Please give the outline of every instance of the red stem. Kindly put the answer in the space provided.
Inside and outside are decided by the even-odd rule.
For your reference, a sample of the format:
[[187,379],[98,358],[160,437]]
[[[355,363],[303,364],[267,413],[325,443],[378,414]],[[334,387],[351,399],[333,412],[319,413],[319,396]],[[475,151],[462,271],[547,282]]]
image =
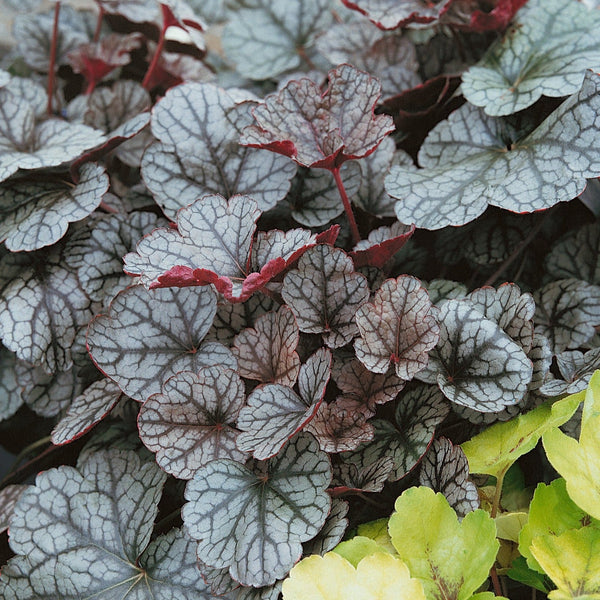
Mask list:
[[493,586],[495,595],[498,596],[503,596],[502,589],[495,565],[491,569],[490,574],[492,581]]
[[165,42],[165,35],[169,25],[167,18],[163,10],[163,23],[155,53],[149,66],[142,83],[142,86],[149,91],[149,86],[161,55]]
[[94,91],[96,84],[96,82],[92,77],[89,81],[85,91],[85,95],[89,95]]
[[47,92],[48,96],[47,113],[50,117],[53,113],[52,107],[55,76],[55,70],[57,47],[58,29],[60,9],[60,0],[55,3],[53,28],[50,51],[50,57]]
[[94,30],[93,42],[98,42],[102,26],[102,23],[105,12],[102,6],[99,7],[99,12],[97,21],[95,31]]
[[335,167],[332,171],[336,184],[338,188],[347,217],[349,222],[354,244],[357,244],[361,239],[357,224],[353,213],[352,208],[345,189],[340,173],[340,167]]

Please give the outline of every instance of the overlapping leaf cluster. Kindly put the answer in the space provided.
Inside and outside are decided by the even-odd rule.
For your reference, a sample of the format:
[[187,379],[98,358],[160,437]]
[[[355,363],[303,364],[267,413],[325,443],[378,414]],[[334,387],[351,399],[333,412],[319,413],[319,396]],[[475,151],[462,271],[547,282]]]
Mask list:
[[[51,12],[16,15],[14,48],[0,58],[0,416],[8,429],[33,420],[50,440],[39,456],[28,453],[33,471],[53,467],[24,489],[28,464],[0,481],[0,523],[10,525],[11,558],[0,576],[0,591],[8,598],[110,596],[118,590],[137,598],[279,598],[281,582],[303,555],[326,555],[311,562],[317,570],[328,564],[362,598],[369,569],[388,569],[397,586],[437,599],[431,571],[438,570],[459,599],[471,597],[489,573],[495,541],[471,579],[443,564],[442,549],[428,565],[392,531],[398,557],[342,562],[328,554],[354,526],[391,513],[408,528],[420,502],[429,502],[466,553],[475,551],[461,537],[483,513],[468,467],[504,480],[510,465],[551,426],[576,409],[556,397],[583,391],[600,362],[599,200],[592,182],[600,173],[600,12],[575,0],[416,1],[256,0],[97,0],[97,11],[77,11],[58,2]],[[492,422],[512,420],[520,438],[508,463],[490,465],[457,445]],[[531,550],[539,564],[558,551],[546,539]],[[583,465],[588,427],[570,453]],[[442,494],[405,491],[417,482]]]

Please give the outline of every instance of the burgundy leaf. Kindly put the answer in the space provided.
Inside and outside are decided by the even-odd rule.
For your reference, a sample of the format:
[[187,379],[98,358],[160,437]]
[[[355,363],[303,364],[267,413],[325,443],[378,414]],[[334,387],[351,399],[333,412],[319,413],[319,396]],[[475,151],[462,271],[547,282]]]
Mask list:
[[376,373],[386,373],[392,363],[399,378],[409,380],[427,365],[429,351],[436,345],[439,338],[439,329],[427,291],[422,287],[420,281],[413,277],[405,275],[397,278],[386,280],[374,296],[373,301],[360,307],[356,313],[356,320],[361,336],[355,343],[355,348],[358,359],[370,370]]
[[395,253],[399,251],[412,236],[415,230],[415,225],[405,225],[397,221],[394,225],[382,227],[372,231],[369,235],[367,240],[364,240],[358,243],[350,254],[357,269],[366,266],[370,266],[378,268],[382,268],[388,260],[392,258]]
[[373,152],[383,138],[393,130],[392,120],[387,116],[374,114],[374,109],[381,92],[379,83],[366,73],[345,64],[329,72],[329,88],[322,94],[315,83],[308,79],[294,80],[289,83],[277,94],[270,95],[254,109],[253,113],[258,124],[245,128],[241,144],[272,150],[290,157],[302,166],[324,168],[332,170],[339,168],[344,161],[366,156]]
[[296,351],[299,339],[299,332],[298,325],[291,310],[283,305],[279,310],[270,312],[258,318],[253,328],[247,328],[237,335],[233,343],[232,352],[238,361],[238,371],[242,377],[257,380],[263,383],[277,383],[291,387],[296,383],[300,367],[300,359]]
[[243,462],[247,456],[236,448],[236,440],[238,433],[233,426],[244,401],[244,388],[242,380],[234,370],[217,367],[204,367],[196,373],[187,371],[179,373],[165,382],[161,393],[150,396],[140,409],[138,424],[141,439],[148,448],[155,453],[158,464],[169,473],[180,479],[191,479],[198,469],[212,460],[226,458]]
[[[444,16],[444,21],[457,25],[469,30],[479,32],[494,30],[501,30],[505,29],[517,12],[528,0],[496,0],[492,3],[479,0],[453,0]],[[491,10],[482,10],[477,6],[484,6],[492,4]]]

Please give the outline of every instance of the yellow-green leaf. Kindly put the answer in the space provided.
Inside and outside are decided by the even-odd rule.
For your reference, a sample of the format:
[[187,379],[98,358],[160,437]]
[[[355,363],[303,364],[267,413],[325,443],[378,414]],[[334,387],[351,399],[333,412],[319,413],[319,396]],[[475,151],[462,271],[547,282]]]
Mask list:
[[372,539],[391,553],[395,553],[396,552],[388,532],[388,518],[382,518],[364,524],[358,525],[356,533],[360,536],[364,536]]
[[600,371],[597,371],[592,377],[586,391],[579,394],[585,394],[579,442],[563,433],[557,428],[551,430],[544,434],[543,443],[549,460],[554,468],[564,477],[568,494],[577,505],[596,519],[600,519]]
[[[348,560],[355,568],[364,557],[381,552],[390,553],[387,549],[381,546],[373,539],[363,536],[355,536],[352,539],[342,542],[336,546],[333,551]],[[395,549],[391,552],[395,554]]]

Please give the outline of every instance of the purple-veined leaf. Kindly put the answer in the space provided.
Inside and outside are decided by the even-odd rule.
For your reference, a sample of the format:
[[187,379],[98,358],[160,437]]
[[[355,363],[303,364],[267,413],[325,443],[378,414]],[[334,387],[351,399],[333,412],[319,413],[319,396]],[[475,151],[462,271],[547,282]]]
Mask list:
[[319,450],[316,440],[308,434],[300,434],[289,442],[282,453],[268,461],[251,463],[249,467],[224,459],[213,461],[201,469],[187,485],[185,495],[187,502],[183,507],[182,514],[186,530],[191,537],[199,540],[197,557],[209,565],[218,568],[229,567],[231,577],[245,585],[262,586],[269,585],[285,575],[302,554],[302,543],[316,536],[326,521],[331,505],[331,500],[325,490],[331,481],[331,467],[327,455]]
[[415,230],[415,225],[407,225],[397,222],[392,225],[381,227],[372,231],[366,240],[359,241],[350,254],[356,268],[367,266],[372,266],[377,268],[381,268],[403,247],[413,234]]
[[123,256],[135,247],[135,243],[144,235],[150,232],[159,225],[165,224],[155,214],[148,212],[134,212],[126,216],[117,214],[99,215],[90,222],[91,227],[82,230],[69,238],[66,260],[71,267],[77,270],[79,281],[92,300],[102,302],[109,300],[118,292],[132,283],[131,277],[123,273]]
[[433,304],[438,305],[443,301],[449,299],[457,299],[467,297],[467,288],[463,283],[442,279],[435,279],[430,281],[427,287],[428,294]]
[[0,344],[0,421],[7,419],[17,412],[23,403],[21,396],[21,389],[15,372],[16,364],[16,355]]
[[8,90],[21,101],[28,105],[32,108],[36,119],[44,119],[47,115],[47,102],[48,100],[46,88],[38,81],[24,77],[12,77],[5,87]]
[[540,393],[546,396],[557,396],[565,394],[574,394],[586,389],[593,374],[596,370],[600,368],[600,348],[595,348],[586,352],[585,354],[577,350],[573,351],[566,351],[556,355],[557,363],[562,379],[552,379],[544,383],[540,388]]
[[335,498],[340,495],[364,492],[378,492],[382,490],[385,483],[394,469],[394,462],[392,458],[385,456],[372,463],[362,466],[349,462],[344,462],[333,465],[333,478],[331,492]]
[[204,367],[196,373],[187,371],[179,373],[166,381],[160,393],[150,396],[140,409],[138,424],[141,439],[148,449],[155,453],[157,462],[165,471],[181,479],[191,479],[200,467],[212,460],[224,458],[244,462],[247,456],[236,448],[236,438],[238,433],[233,426],[245,399],[243,382],[235,371],[218,367]]
[[154,108],[151,123],[152,133],[159,141],[148,148],[142,160],[142,175],[148,187],[167,216],[173,218],[179,209],[208,194],[219,194],[229,197],[238,194],[249,194],[257,203],[260,210],[270,209],[287,194],[296,169],[289,161],[268,152],[246,148],[239,145],[238,141],[241,129],[252,122],[250,111],[253,103],[237,103],[235,98],[222,89],[210,83],[187,83],[170,89]]
[[85,434],[108,414],[122,397],[122,393],[117,384],[105,378],[91,384],[84,392],[75,398],[51,433],[53,444],[58,445],[69,443]]
[[318,242],[333,243],[338,229],[336,225],[323,234],[316,235],[304,230],[260,232],[254,243],[253,236],[260,213],[254,200],[246,196],[234,196],[228,202],[222,196],[206,196],[178,212],[177,229],[157,229],[139,242],[135,253],[128,254],[125,258],[125,272],[141,276],[141,282],[150,287],[195,286],[214,284],[216,288],[229,302],[243,302],[299,258],[304,251]]
[[487,114],[497,116],[512,114],[531,106],[542,96],[560,97],[576,93],[582,85],[585,69],[597,67],[600,62],[600,35],[600,14],[573,0],[529,0],[521,10],[508,33],[490,48],[482,60],[463,73],[461,90],[469,102],[484,109]]
[[394,166],[386,179],[386,191],[399,200],[396,204],[396,215],[401,222],[414,222],[418,228],[437,229],[450,225],[461,225],[473,220],[483,213],[488,204],[519,213],[541,210],[575,197],[583,191],[586,179],[600,176],[600,130],[596,125],[600,104],[600,75],[588,71],[579,93],[572,96],[547,117],[534,131],[524,136],[507,134],[504,122],[487,116],[480,110],[467,103],[433,129],[419,152],[419,163],[425,168],[415,171]]
[[258,387],[247,397],[247,405],[240,411],[237,426],[242,431],[237,439],[237,447],[244,452],[251,452],[256,459],[262,460],[272,457],[281,451],[287,441],[304,427],[314,416],[322,401],[330,375],[331,355],[329,350],[322,348],[316,352],[301,366],[298,378],[298,394],[290,387],[279,384],[266,384]]
[[282,582],[278,580],[275,584],[258,588],[247,586],[239,586],[230,596],[231,600],[277,600],[280,598]]
[[304,427],[317,438],[321,450],[330,453],[337,453],[356,449],[359,444],[371,440],[374,432],[373,427],[366,420],[371,415],[362,409],[364,407],[353,399],[347,400],[342,396],[329,403],[321,403],[315,413],[313,419]]
[[230,17],[223,33],[222,42],[226,57],[235,64],[238,72],[251,79],[260,80],[267,79],[298,68],[301,64],[301,54],[297,49],[311,46],[315,33],[326,29],[331,21],[330,0],[256,0],[251,3],[242,3],[239,9],[230,13]]
[[511,283],[505,283],[497,289],[490,287],[480,288],[470,293],[467,298],[474,308],[486,318],[497,323],[502,330],[521,346],[524,352],[528,353],[533,344],[534,332],[533,318],[535,313],[535,303],[530,293],[522,293],[518,286]]
[[109,186],[108,177],[103,167],[92,163],[82,166],[78,183],[74,185],[67,181],[35,181],[30,178],[13,180],[0,184],[0,240],[5,241],[6,247],[12,251],[33,251],[53,244],[65,235],[69,223],[82,220],[97,208]]
[[[335,181],[331,173],[320,170],[312,170],[301,166],[292,182],[292,186],[286,200],[290,205],[292,218],[300,224],[310,227],[318,227],[326,224],[341,214],[344,210]],[[355,197],[361,185],[361,167],[358,162],[349,161],[342,166],[340,173],[348,197]]]
[[582,280],[595,285],[600,284],[600,263],[598,259],[600,255],[600,224],[594,223],[585,225],[577,230],[568,233],[556,243],[545,259],[545,269],[550,276],[555,279],[562,279],[573,278]]
[[344,5],[365,15],[381,29],[395,29],[411,23],[429,23],[437,20],[447,7],[454,0],[405,0],[401,2],[394,0],[342,0]]
[[4,87],[10,82],[12,77],[11,74],[3,69],[0,69],[0,87]]
[[508,336],[500,327],[473,308],[468,301],[451,299],[444,302],[439,309],[440,339],[438,345],[430,355],[428,366],[417,375],[417,379],[433,384],[437,383],[445,396],[453,402],[483,412],[496,412],[508,405],[515,404],[522,399],[532,378],[532,364],[521,347]]
[[419,484],[431,488],[437,492],[441,492],[446,498],[451,507],[455,510],[459,517],[464,517],[468,512],[478,509],[480,505],[477,488],[468,478],[469,473],[467,458],[459,445],[455,446],[448,438],[441,437],[432,443],[422,462],[419,477]]
[[591,339],[595,333],[595,326],[600,325],[600,287],[586,283],[576,279],[570,278],[550,282],[534,293],[536,304],[535,331],[546,336],[550,342],[553,353],[557,354],[569,349],[576,349]]
[[356,311],[356,321],[361,337],[355,341],[355,348],[358,359],[370,370],[376,373],[386,373],[390,365],[394,365],[397,376],[405,380],[410,380],[419,371],[427,365],[428,353],[436,344],[439,338],[439,329],[428,294],[418,279],[407,275],[385,281],[376,293],[372,302],[364,305]]
[[248,328],[244,330],[235,337],[232,348],[232,352],[238,362],[238,372],[243,377],[265,383],[276,383],[291,387],[295,384],[300,370],[300,359],[296,351],[299,340],[299,332],[298,325],[291,310],[287,306],[282,306],[276,311],[272,311],[258,318],[253,328]]
[[342,539],[349,523],[347,516],[349,506],[347,502],[337,498],[333,498],[332,503],[331,510],[322,528],[319,532],[316,537],[303,544],[303,555],[317,554],[321,555],[333,549]]
[[210,327],[216,311],[216,294],[209,288],[160,289],[149,292],[141,286],[133,286],[117,294],[111,303],[107,314],[95,317],[88,326],[87,342],[91,357],[99,368],[119,385],[123,392],[138,401],[144,401],[152,394],[160,392],[162,384],[170,377],[181,371],[187,370],[196,372],[199,367],[219,365],[235,369],[236,361],[227,348],[216,342],[202,342]]
[[224,300],[218,304],[217,311],[212,326],[207,335],[206,339],[220,342],[227,346],[231,346],[236,335],[245,329],[253,326],[259,317],[278,307],[271,297],[257,292],[246,301],[242,303],[231,303]]
[[336,384],[343,393],[346,401],[353,401],[358,405],[363,405],[363,411],[371,416],[375,413],[377,405],[386,403],[395,399],[405,385],[404,381],[397,376],[394,371],[390,370],[382,374],[370,372],[356,357],[346,361],[334,360],[332,371],[332,376]]
[[426,452],[433,439],[436,427],[443,421],[450,411],[450,407],[439,390],[432,386],[425,386],[420,384],[398,398],[395,414],[395,424],[377,418],[371,421],[375,431],[373,440],[359,446],[357,450],[341,455],[344,460],[364,467],[387,457],[393,459],[394,467],[387,478],[393,481],[400,479],[412,470]]
[[180,598],[184,600],[206,600],[210,597],[195,564],[194,543],[175,530],[150,542],[157,506],[166,477],[154,462],[142,462],[134,452],[109,451],[92,454],[79,470],[66,466],[44,472],[37,477],[36,486],[30,486],[19,499],[11,522],[11,546],[17,555],[3,570],[0,592],[7,600],[25,600],[31,598],[73,600],[84,597],[113,597],[117,594],[143,600],[155,598]]
[[387,97],[412,88],[422,82],[417,72],[419,67],[416,56],[415,47],[408,38],[397,35],[387,35],[378,29],[369,27],[362,21],[334,24],[318,38],[316,44],[317,50],[333,64],[348,63],[377,77],[382,85],[382,96]]
[[291,271],[285,276],[281,293],[284,300],[295,315],[300,330],[307,333],[322,334],[325,342],[331,348],[341,347],[349,342],[359,333],[354,318],[357,309],[369,299],[368,283],[364,276],[356,272],[352,261],[342,250],[322,244],[310,249],[298,260],[297,268]]
[[15,352],[20,359],[41,367],[48,373],[68,370],[72,364],[72,346],[77,332],[92,316],[89,299],[81,288],[76,276],[62,266],[59,250],[41,253],[11,253],[4,256],[0,263],[0,333],[4,345]]
[[0,181],[3,181],[21,169],[35,169],[58,166],[76,158],[85,151],[105,141],[104,135],[99,131],[81,124],[73,124],[57,119],[49,119],[38,124],[35,121],[34,107],[20,100],[6,87],[0,89]]
[[13,513],[15,505],[22,494],[29,486],[27,485],[13,484],[15,485],[8,485],[0,491],[0,534],[8,529],[9,523]]
[[360,158],[371,154],[386,135],[393,130],[392,119],[386,115],[374,115],[374,107],[382,90],[376,79],[349,65],[342,65],[328,73],[329,86],[323,95],[315,83],[308,79],[292,80],[279,93],[268,96],[265,101],[254,108],[253,113],[258,124],[246,128],[241,140],[242,144],[268,149],[288,156],[302,166],[336,169],[346,160]]

